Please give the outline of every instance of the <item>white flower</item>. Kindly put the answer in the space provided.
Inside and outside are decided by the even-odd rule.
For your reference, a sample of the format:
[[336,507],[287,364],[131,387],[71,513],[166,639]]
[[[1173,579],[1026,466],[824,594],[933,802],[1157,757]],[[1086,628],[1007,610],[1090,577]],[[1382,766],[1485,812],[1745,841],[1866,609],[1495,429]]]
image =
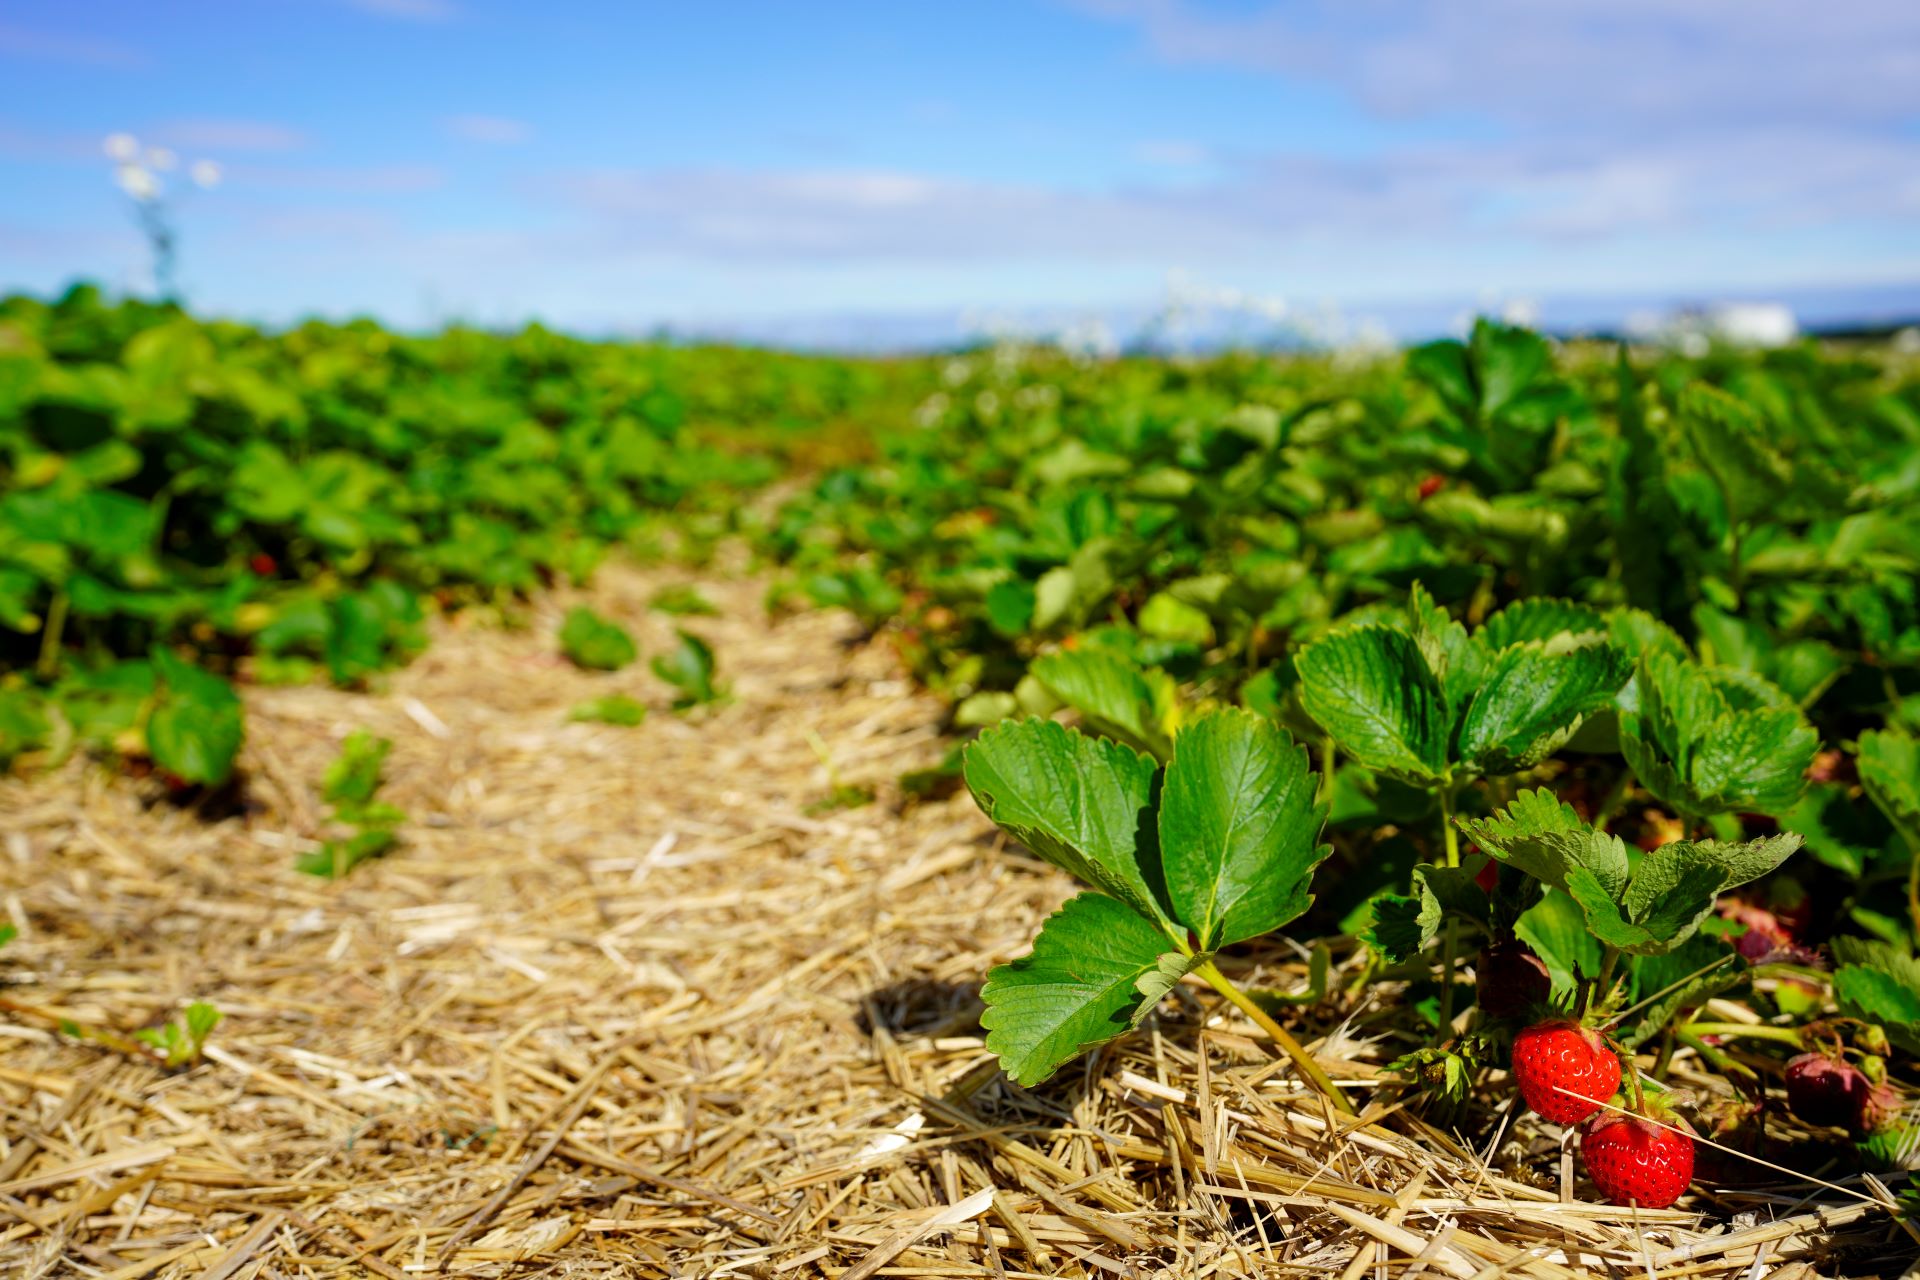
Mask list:
[[124,192],[136,201],[146,202],[156,198],[159,193],[159,183],[155,176],[148,170],[136,164],[123,164],[116,169],[116,182]]
[[177,156],[172,150],[162,147],[156,147],[148,150],[146,159],[149,167],[158,172],[164,172],[172,170],[177,162]]
[[131,163],[139,154],[139,144],[132,135],[122,132],[109,135],[102,143],[105,153],[109,158],[122,163]]
[[219,185],[223,176],[221,165],[208,159],[194,162],[190,167],[189,175],[194,184],[203,189],[210,189]]

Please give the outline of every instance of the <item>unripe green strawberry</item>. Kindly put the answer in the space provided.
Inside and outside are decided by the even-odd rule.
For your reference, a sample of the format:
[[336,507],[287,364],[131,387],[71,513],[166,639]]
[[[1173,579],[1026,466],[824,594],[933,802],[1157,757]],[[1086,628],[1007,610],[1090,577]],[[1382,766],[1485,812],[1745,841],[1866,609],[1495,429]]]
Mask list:
[[1592,1118],[1581,1139],[1581,1154],[1588,1173],[1602,1195],[1611,1203],[1654,1209],[1666,1209],[1679,1199],[1693,1178],[1696,1145],[1690,1136],[1662,1127],[1638,1116],[1607,1112]]
[[1511,1072],[1526,1104],[1545,1119],[1564,1125],[1576,1124],[1600,1109],[1600,1100],[1611,1099],[1621,1083],[1621,1063],[1597,1032],[1566,1019],[1553,1019],[1525,1028],[1514,1037]]

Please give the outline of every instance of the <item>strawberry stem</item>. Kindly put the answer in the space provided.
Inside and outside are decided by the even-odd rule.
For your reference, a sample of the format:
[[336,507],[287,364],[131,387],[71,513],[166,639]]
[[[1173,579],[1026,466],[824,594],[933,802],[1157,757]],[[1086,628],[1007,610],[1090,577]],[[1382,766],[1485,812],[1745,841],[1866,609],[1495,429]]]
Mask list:
[[1769,1040],[1804,1048],[1804,1037],[1800,1030],[1794,1028],[1721,1022],[1696,1022],[1687,1023],[1681,1030],[1682,1034],[1694,1037],[1709,1036]]
[[[1453,1033],[1454,975],[1457,959],[1458,942],[1456,921],[1449,917],[1445,925],[1442,958],[1438,1032],[1443,1041]],[[1447,868],[1458,868],[1460,860],[1459,839],[1453,816],[1453,787],[1448,780],[1439,787],[1439,802]]]
[[1318,1063],[1295,1038],[1275,1021],[1254,1001],[1222,974],[1211,960],[1194,971],[1211,987],[1255,1023],[1292,1061],[1313,1087],[1326,1097],[1342,1113],[1351,1116],[1356,1114],[1351,1103]]

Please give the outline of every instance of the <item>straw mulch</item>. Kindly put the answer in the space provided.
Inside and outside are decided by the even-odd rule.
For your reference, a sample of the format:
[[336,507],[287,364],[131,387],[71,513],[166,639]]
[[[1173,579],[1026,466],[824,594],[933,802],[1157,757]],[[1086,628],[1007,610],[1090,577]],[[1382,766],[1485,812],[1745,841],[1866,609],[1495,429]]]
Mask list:
[[[21,934],[0,956],[9,1012],[0,1017],[0,1273],[10,1277],[532,1275],[846,1277],[1536,1275],[1783,1276],[1898,1270],[1914,1246],[1881,1207],[1801,1184],[1695,1197],[1680,1211],[1635,1213],[1586,1203],[1552,1132],[1505,1118],[1479,1153],[1412,1115],[1380,1068],[1392,996],[1328,1000],[1297,1017],[1331,1068],[1370,1104],[1364,1125],[1335,1125],[1247,1025],[1203,989],[1180,989],[1145,1029],[1034,1092],[1007,1083],[982,1047],[976,990],[985,968],[1019,953],[1069,883],[1001,842],[963,796],[905,805],[894,780],[941,757],[940,708],[902,681],[885,644],[862,644],[846,619],[818,612],[767,622],[756,580],[705,583],[723,614],[689,623],[714,643],[734,701],[716,712],[676,717],[643,664],[613,676],[576,672],[552,653],[562,597],[543,602],[525,629],[452,624],[380,693],[252,689],[244,798],[237,809],[180,810],[145,783],[78,761],[37,780],[0,782],[0,905]],[[325,829],[317,783],[345,734],[361,725],[396,740],[385,796],[411,814],[402,848],[337,884],[298,875],[289,863]],[[166,1019],[197,998],[225,1011],[200,1064],[172,1074],[100,1042]],[[657,653],[670,633],[644,603],[671,573],[608,570],[591,595]],[[640,728],[567,723],[572,704],[618,688],[654,705]],[[1233,959],[1269,987],[1303,984],[1301,957],[1281,945]],[[878,790],[864,808],[822,805],[840,785]]]

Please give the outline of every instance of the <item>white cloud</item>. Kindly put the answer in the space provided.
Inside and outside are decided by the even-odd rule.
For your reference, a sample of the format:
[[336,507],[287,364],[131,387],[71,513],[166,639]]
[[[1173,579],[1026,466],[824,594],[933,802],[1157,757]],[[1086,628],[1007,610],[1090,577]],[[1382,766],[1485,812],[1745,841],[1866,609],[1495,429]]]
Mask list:
[[246,119],[205,117],[176,119],[156,126],[152,131],[155,136],[184,151],[275,153],[299,150],[306,145],[306,137],[296,130],[273,122]]
[[0,56],[107,69],[137,69],[149,65],[150,59],[142,52],[119,44],[95,39],[91,35],[77,36],[0,23]]
[[1169,61],[1242,67],[1333,84],[1382,115],[1481,113],[1516,127],[1557,128],[1572,120],[1689,129],[1789,122],[1891,122],[1920,113],[1920,7],[1907,0],[1853,0],[1812,7],[1799,0],[1486,0],[1464,5],[1435,0],[1314,0],[1227,8],[1195,0],[1070,0],[1079,9],[1135,26],[1158,54]]
[[489,145],[512,146],[529,142],[534,136],[534,127],[523,121],[501,116],[474,114],[462,114],[443,118],[442,125],[448,133],[461,140]]
[[409,194],[439,189],[446,184],[446,173],[437,167],[421,165],[322,166],[269,164],[255,163],[229,165],[225,176],[233,186],[253,189],[336,194],[376,195]]
[[1208,164],[1212,158],[1210,151],[1202,144],[1188,140],[1144,140],[1134,147],[1134,156],[1145,163],[1172,168],[1196,168]]

